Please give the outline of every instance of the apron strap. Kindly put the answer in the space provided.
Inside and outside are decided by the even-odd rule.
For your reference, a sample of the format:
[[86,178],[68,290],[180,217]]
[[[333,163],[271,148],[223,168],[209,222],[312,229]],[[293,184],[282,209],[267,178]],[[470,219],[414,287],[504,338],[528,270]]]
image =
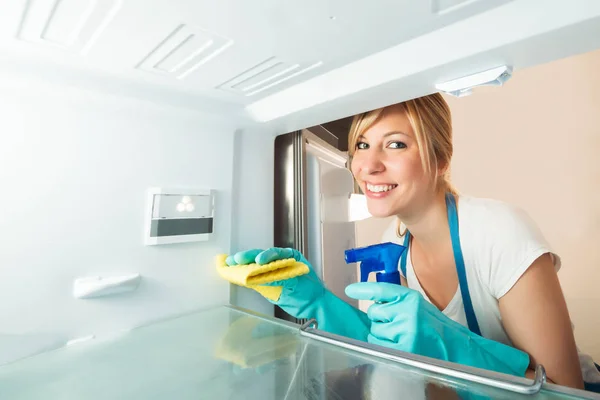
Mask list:
[[461,292],[464,308],[469,329],[474,333],[481,336],[480,329],[474,311],[468,287],[465,265],[460,243],[457,209],[454,196],[448,192],[446,195],[446,202],[448,209],[448,218],[453,249],[459,284]]
[[[464,260],[460,243],[457,209],[455,199],[451,193],[446,193],[446,202],[448,213],[448,219],[455,262],[465,313],[469,329],[474,333],[481,336],[481,334],[477,319],[475,315],[469,291]],[[410,237],[410,233],[406,231],[403,246],[407,249],[402,256],[400,264],[402,275],[406,278],[406,266]]]
[[403,275],[405,279],[407,279],[406,270],[406,266],[408,250],[409,242],[410,238],[410,234],[407,230],[405,233],[405,237],[403,245],[404,246],[406,250],[403,254],[401,258],[400,266],[402,274],[402,277]]

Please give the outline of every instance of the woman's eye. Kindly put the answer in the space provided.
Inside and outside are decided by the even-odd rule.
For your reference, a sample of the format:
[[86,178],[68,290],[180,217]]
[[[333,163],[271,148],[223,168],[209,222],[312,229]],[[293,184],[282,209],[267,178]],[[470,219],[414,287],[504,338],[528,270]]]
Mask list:
[[396,149],[402,149],[407,147],[405,143],[396,141],[397,142],[391,142],[388,146],[389,148]]
[[358,142],[356,145],[356,149],[368,149],[369,147],[369,145],[367,143],[363,142]]

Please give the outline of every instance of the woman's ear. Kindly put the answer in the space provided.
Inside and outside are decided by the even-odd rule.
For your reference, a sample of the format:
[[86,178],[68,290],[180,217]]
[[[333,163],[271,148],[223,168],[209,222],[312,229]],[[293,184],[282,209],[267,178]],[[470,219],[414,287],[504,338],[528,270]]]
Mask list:
[[438,169],[437,174],[438,172],[438,177],[444,177],[447,173],[449,169],[450,164],[446,161],[443,161],[438,164]]

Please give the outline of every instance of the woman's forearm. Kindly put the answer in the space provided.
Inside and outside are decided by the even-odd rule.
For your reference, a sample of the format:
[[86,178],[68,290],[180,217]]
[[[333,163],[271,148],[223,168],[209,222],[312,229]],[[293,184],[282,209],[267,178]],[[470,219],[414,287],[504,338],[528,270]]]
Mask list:
[[[528,369],[526,372],[526,373],[525,377],[533,380],[535,377],[535,370],[533,369]],[[584,389],[583,383],[582,385],[567,385],[569,386],[578,389]],[[549,384],[550,383],[554,384],[555,382],[551,380],[551,379],[547,377],[546,380]]]

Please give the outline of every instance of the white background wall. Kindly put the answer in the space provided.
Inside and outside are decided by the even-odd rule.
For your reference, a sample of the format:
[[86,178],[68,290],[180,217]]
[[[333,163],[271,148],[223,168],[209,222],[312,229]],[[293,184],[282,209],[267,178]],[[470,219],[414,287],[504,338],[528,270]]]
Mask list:
[[[229,251],[231,236],[231,198],[234,130],[199,114],[182,112],[136,101],[93,95],[74,89],[21,83],[4,75],[0,87],[0,231],[0,340],[8,334],[48,333],[57,337],[69,339],[93,334],[99,335],[130,328],[149,321],[229,301],[229,285],[216,276],[213,259],[215,254]],[[209,242],[148,247],[142,245],[146,202],[145,190],[151,186],[184,186],[216,189],[215,232]],[[144,277],[137,292],[110,298],[78,300],[71,297],[72,283],[77,276],[127,274],[138,271]]]
[[460,190],[471,195],[490,197],[510,202],[524,208],[539,225],[555,251],[561,256],[563,265],[559,277],[574,325],[577,343],[596,360],[600,360],[600,314],[596,306],[600,303],[600,253],[598,245],[600,240],[600,114],[600,50],[517,71],[502,89],[483,88],[470,97],[461,99],[447,98],[453,113],[453,124],[455,132],[455,154],[452,170],[453,181]]

